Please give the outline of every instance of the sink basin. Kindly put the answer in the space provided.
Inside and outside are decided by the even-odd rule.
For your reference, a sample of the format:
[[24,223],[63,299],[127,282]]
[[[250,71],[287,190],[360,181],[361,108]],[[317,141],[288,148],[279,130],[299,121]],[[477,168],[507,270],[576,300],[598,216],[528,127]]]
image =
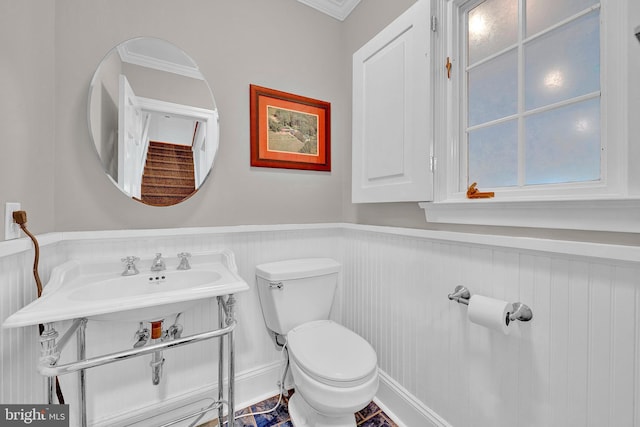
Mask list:
[[116,299],[127,297],[144,296],[149,297],[160,292],[181,291],[208,285],[221,280],[221,274],[211,270],[187,270],[185,271],[164,271],[160,273],[112,278],[89,283],[75,289],[69,295],[71,300],[86,301]]
[[72,260],[54,268],[41,297],[6,319],[3,328],[18,327],[78,318],[109,321],[149,321],[158,320],[181,312],[205,299],[249,290],[247,283],[238,275],[233,253],[228,251],[193,254],[190,260],[191,270],[175,270],[178,260],[166,259],[167,270],[159,272],[144,271],[151,262],[151,258],[140,260],[138,264],[140,273],[133,276],[122,276],[123,265],[117,260],[104,260],[100,261]]

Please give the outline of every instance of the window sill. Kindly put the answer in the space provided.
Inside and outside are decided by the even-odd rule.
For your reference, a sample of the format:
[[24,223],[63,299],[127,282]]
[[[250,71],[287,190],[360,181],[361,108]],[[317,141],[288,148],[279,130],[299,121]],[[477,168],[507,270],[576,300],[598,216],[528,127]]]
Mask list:
[[526,227],[639,233],[640,229],[640,198],[621,199],[528,201],[498,201],[494,199],[467,200],[436,202],[422,202],[418,205],[424,209],[427,222],[440,223],[487,225],[498,226]]

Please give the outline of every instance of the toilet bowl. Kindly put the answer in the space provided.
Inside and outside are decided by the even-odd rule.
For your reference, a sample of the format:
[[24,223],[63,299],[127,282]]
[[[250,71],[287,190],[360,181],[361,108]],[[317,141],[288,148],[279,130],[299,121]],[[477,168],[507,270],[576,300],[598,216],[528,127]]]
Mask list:
[[[287,334],[291,366],[296,392],[302,396],[291,400],[290,409],[296,427],[308,425],[313,426],[355,426],[354,413],[363,408],[372,400],[378,388],[377,354],[366,340],[344,327],[330,320],[321,320],[303,324],[295,328]],[[295,423],[298,414],[306,417],[305,423]]]
[[294,427],[356,427],[354,413],[364,408],[373,399],[378,388],[378,378],[377,357],[374,349],[366,340],[354,332],[328,318],[336,287],[340,264],[329,258],[312,258],[276,262],[257,266],[256,273],[261,306],[267,327],[281,337],[286,337],[295,393],[289,403],[289,411]]

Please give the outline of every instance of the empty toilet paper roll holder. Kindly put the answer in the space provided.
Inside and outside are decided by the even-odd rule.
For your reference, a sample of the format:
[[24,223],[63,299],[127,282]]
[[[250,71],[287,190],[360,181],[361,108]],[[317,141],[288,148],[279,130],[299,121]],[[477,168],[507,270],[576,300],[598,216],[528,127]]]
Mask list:
[[[508,313],[506,321],[508,326],[510,321],[518,320],[521,321],[526,322],[531,320],[533,316],[532,310],[526,305],[520,302],[516,302],[512,304],[512,311]],[[468,306],[471,296],[470,292],[466,287],[459,285],[455,288],[454,292],[448,295],[449,300],[455,301]]]

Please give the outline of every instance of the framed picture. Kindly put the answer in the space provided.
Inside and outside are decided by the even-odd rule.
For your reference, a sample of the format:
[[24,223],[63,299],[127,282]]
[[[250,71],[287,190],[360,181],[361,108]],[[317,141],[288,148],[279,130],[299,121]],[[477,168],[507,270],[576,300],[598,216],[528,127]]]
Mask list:
[[324,171],[331,171],[330,140],[330,103],[314,99],[253,85],[250,85],[251,166]]

